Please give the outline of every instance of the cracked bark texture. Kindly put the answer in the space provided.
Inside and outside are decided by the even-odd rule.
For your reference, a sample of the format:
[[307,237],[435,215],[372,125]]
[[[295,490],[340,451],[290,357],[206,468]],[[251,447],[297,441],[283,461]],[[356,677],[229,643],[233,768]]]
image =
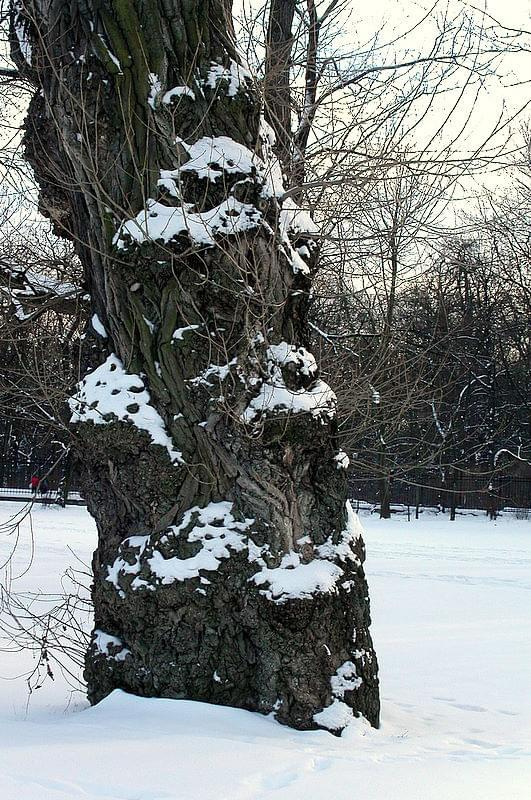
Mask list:
[[[139,374],[184,463],[172,463],[165,448],[151,443],[149,435],[125,421],[74,426],[88,508],[96,520],[100,539],[93,560],[95,629],[105,633],[104,647],[95,638],[87,654],[85,674],[90,702],[97,702],[117,687],[140,695],[188,698],[274,713],[279,721],[301,729],[318,727],[313,715],[335,702],[331,678],[344,663],[354,663],[360,680],[345,687],[342,702],[377,726],[379,713],[377,666],[369,631],[368,592],[363,570],[363,540],[352,542],[352,558],[341,563],[342,577],[332,591],[275,602],[252,579],[261,567],[249,557],[250,547],[262,548],[267,567],[277,567],[286,553],[297,552],[303,564],[310,563],[320,545],[339,542],[346,525],[346,480],[335,459],[338,449],[334,420],[326,415],[274,413],[245,424],[241,416],[267,371],[267,345],[284,341],[301,347],[307,342],[305,320],[317,248],[305,233],[291,235],[294,248],[304,244],[310,272],[294,271],[290,253],[279,233],[280,198],[264,197],[261,177],[226,170],[216,182],[183,172],[177,201],[157,187],[160,169],[177,169],[187,156],[176,137],[190,144],[205,136],[225,136],[261,155],[260,95],[250,79],[242,78],[235,90],[228,71],[209,81],[212,63],[227,69],[241,61],[235,46],[229,3],[216,0],[30,0],[15,4],[13,20],[32,48],[25,59],[13,26],[12,51],[20,70],[37,88],[26,122],[25,149],[40,186],[40,206],[58,234],[74,240],[83,265],[93,308],[108,336],[87,336],[86,357],[93,367],[115,352],[128,372]],[[136,217],[150,196],[170,206],[186,201],[199,213],[231,196],[260,210],[262,223],[240,234],[218,234],[214,248],[201,246],[184,232],[167,243],[148,241],[118,249],[112,242],[122,220]],[[250,520],[247,546],[220,560],[218,568],[165,584],[150,572],[149,560],[155,549],[166,559],[194,557],[200,545],[187,539],[194,522],[178,529],[187,510],[229,501],[236,521]],[[286,385],[297,391],[315,381],[288,365],[283,371]],[[177,86],[192,88],[195,97],[181,92],[176,102],[162,103],[160,93]],[[197,380],[210,366],[231,364],[224,378]],[[108,569],[119,560],[126,565],[113,583]],[[150,537],[142,554],[129,537]],[[151,94],[154,74],[161,90]],[[190,327],[175,341],[175,329]]]

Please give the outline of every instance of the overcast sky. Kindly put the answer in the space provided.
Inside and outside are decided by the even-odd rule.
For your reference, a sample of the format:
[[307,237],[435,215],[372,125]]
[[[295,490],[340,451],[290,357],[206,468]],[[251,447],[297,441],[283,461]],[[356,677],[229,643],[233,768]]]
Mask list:
[[[452,126],[458,130],[462,119],[466,117],[472,103],[476,107],[467,127],[468,135],[462,138],[460,145],[464,149],[476,147],[499,120],[501,113],[507,119],[516,111],[531,100],[531,53],[521,53],[506,56],[499,64],[499,75],[490,79],[478,99],[474,101],[473,94],[463,102],[461,112],[452,116]],[[455,0],[397,0],[351,0],[351,14],[342,33],[345,48],[355,52],[356,45],[368,41],[384,26],[379,42],[390,41],[404,33],[420,20],[435,3],[439,16],[447,7],[451,13],[461,10],[473,10],[474,4]],[[489,0],[483,4],[478,0],[476,16],[479,20],[479,9],[483,8],[503,25],[528,31],[527,42],[531,48],[531,0]],[[406,39],[410,54],[429,52],[436,32],[434,23],[427,22]],[[452,102],[451,93],[440,97],[438,104],[430,114],[430,124],[437,128],[437,114],[441,119]],[[518,135],[519,126],[531,115],[531,105],[511,125],[511,129]],[[394,50],[387,53],[387,61],[403,57],[399,49],[405,45],[398,40]],[[419,132],[419,138],[430,139],[426,129]],[[234,0],[237,14],[243,0]],[[251,0],[252,4],[263,6],[264,0]],[[320,0],[321,9],[327,6],[327,0]],[[12,132],[3,130],[3,139]],[[451,129],[445,134],[451,138]],[[508,133],[505,129],[500,139]],[[12,124],[18,121],[11,118]]]
[[[376,31],[385,23],[385,30],[397,34],[407,30],[414,24],[435,4],[435,0],[424,2],[416,0],[370,0],[363,2],[352,0],[353,15],[351,24],[357,28],[358,35],[363,31]],[[450,12],[464,11],[475,12],[478,20],[482,9],[505,27],[528,31],[526,39],[527,45],[531,47],[531,0],[478,0],[477,4],[458,0],[437,3],[437,12],[441,13],[447,7]],[[531,54],[527,53],[506,56],[503,62],[503,71],[505,75],[502,79],[503,86],[496,87],[494,80],[489,89],[496,95],[492,101],[504,100],[516,106],[525,103],[531,96]],[[420,49],[429,48],[432,40],[429,35],[430,26],[424,23],[417,32],[408,38],[409,45]],[[514,82],[524,82],[519,88],[506,88]],[[485,19],[485,24],[489,25],[489,20]]]
[[[445,133],[446,138],[467,119],[466,133],[460,140],[459,145],[464,151],[477,147],[503,119],[508,123],[496,140],[500,146],[512,132],[514,146],[521,141],[521,125],[531,118],[531,52],[505,55],[496,62],[496,73],[487,80],[477,98],[471,90],[461,103],[460,111],[452,115],[452,120]],[[381,42],[397,39],[392,58],[403,59],[402,47],[407,46],[409,54],[428,53],[437,34],[437,26],[432,22],[425,22],[403,40],[399,36],[413,27],[436,2],[412,0],[351,0],[352,14],[344,32],[345,39],[351,39],[353,44],[383,28],[380,38]],[[441,15],[447,9],[450,15],[465,11],[474,15],[478,22],[483,9],[502,25],[508,28],[527,31],[521,38],[521,44],[531,48],[531,0],[488,0],[488,2],[468,3],[461,0],[439,0],[434,16]],[[430,112],[428,124],[416,131],[419,143],[426,139],[430,123],[435,126],[452,105],[455,94],[449,93],[440,96]],[[508,172],[488,181],[491,187],[507,180]],[[485,26],[494,24],[491,20],[485,19]],[[516,42],[507,31],[508,41]],[[521,112],[515,119],[510,120],[516,112]],[[473,113],[468,117],[471,108]]]

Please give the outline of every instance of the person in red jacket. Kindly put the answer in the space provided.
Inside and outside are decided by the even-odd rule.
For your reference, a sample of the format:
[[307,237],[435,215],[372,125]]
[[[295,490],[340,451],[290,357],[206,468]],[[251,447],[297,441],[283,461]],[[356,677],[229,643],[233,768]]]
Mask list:
[[33,495],[36,495],[39,486],[40,480],[40,478],[36,475],[32,475],[30,482],[30,488]]

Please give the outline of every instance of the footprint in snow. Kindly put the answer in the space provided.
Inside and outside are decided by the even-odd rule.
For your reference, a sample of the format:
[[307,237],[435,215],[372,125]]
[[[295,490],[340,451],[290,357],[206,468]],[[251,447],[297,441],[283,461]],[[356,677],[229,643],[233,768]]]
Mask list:
[[317,757],[306,763],[301,765],[300,769],[286,770],[279,773],[262,778],[261,783],[262,788],[268,790],[278,790],[289,786],[302,777],[303,773],[308,772],[321,772],[329,769],[332,765],[332,760],[324,757]]
[[315,771],[323,771],[329,769],[332,765],[332,760],[328,758],[315,758],[312,763],[312,769]]
[[300,776],[300,772],[293,770],[289,770],[278,774],[269,776],[263,779],[262,784],[264,789],[279,789],[287,787],[296,781]]
[[482,713],[487,711],[487,709],[483,707],[474,705],[456,703],[452,703],[453,707],[454,707],[460,710],[467,711]]
[[497,749],[503,746],[496,743],[492,743],[477,739],[472,738],[468,738],[463,740],[465,742],[479,748],[486,749]]

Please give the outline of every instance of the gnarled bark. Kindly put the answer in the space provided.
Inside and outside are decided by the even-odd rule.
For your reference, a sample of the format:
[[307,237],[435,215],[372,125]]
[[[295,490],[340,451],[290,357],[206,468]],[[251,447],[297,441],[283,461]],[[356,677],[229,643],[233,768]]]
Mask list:
[[[42,206],[57,228],[75,241],[85,269],[94,315],[86,352],[93,366],[71,402],[88,506],[97,521],[99,541],[93,564],[95,629],[85,666],[89,697],[95,703],[116,687],[147,696],[184,697],[275,713],[279,720],[299,728],[324,727],[337,732],[358,712],[377,726],[379,709],[376,662],[369,633],[369,605],[363,567],[364,549],[354,515],[346,504],[346,485],[336,438],[333,393],[319,378],[316,363],[306,348],[305,319],[317,250],[309,225],[292,205],[284,203],[269,131],[261,125],[259,96],[236,51],[228,4],[193,0],[30,0],[15,4],[13,50],[20,67],[39,88],[26,124],[26,151],[42,189]],[[32,52],[20,45],[22,31]]]

